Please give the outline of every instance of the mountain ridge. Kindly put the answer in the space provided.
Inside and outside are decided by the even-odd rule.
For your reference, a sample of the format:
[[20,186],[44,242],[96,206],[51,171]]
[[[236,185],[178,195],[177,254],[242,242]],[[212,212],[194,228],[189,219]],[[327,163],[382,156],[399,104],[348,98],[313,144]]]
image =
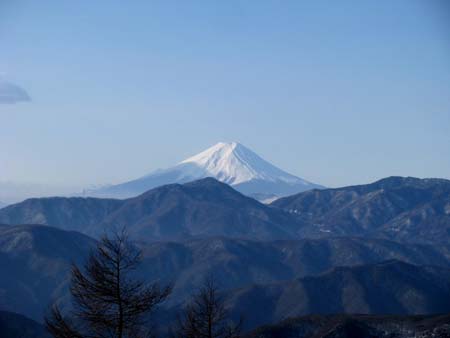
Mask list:
[[74,230],[82,232],[87,232],[89,227],[99,224],[104,218],[108,214],[124,203],[124,201],[115,199],[104,199],[88,197],[44,197],[40,198],[31,198],[19,203],[13,204],[5,207],[0,210],[0,223],[11,224],[38,224],[56,226],[62,229],[70,230]]
[[89,198],[56,198],[32,199],[0,209],[0,223],[11,224],[40,223],[80,231],[97,237],[106,230],[127,226],[149,240],[178,240],[208,236],[227,236],[269,240],[345,236],[357,236],[369,238],[391,238],[399,241],[431,243],[447,242],[450,238],[450,181],[442,179],[426,179],[391,177],[370,184],[330,189],[316,189],[280,199],[267,206],[237,191],[232,187],[213,178],[207,178],[183,184],[171,184],[152,189],[136,197],[124,200]]
[[110,214],[101,222],[100,227],[107,229],[123,226],[125,223],[133,233],[149,240],[168,240],[215,236],[221,235],[235,237],[259,239],[288,239],[301,226],[301,222],[286,213],[263,204],[237,191],[228,185],[213,178],[206,178],[183,184],[170,184],[150,190],[134,198],[128,199],[121,207]]
[[394,176],[385,178],[369,184],[329,189],[313,190],[278,199],[269,205],[280,208],[292,214],[310,226],[304,229],[306,236],[320,236],[326,233],[349,236],[376,236],[395,239],[403,241],[424,241],[432,242],[447,241],[450,236],[450,180],[442,179],[424,179]]
[[79,232],[67,231],[48,226],[36,225],[21,225],[17,226],[0,226],[0,262],[3,269],[0,281],[0,310],[19,312],[33,319],[41,320],[44,313],[53,302],[67,296],[67,289],[70,279],[71,263],[82,264],[95,244],[95,240]]
[[[349,267],[338,267],[317,276],[309,276],[284,282],[248,286],[244,288],[232,291],[228,294],[227,305],[236,318],[240,312],[247,314],[248,327],[252,328],[269,323],[275,323],[285,319],[313,313],[318,314],[348,313],[369,314],[428,314],[445,313],[450,311],[450,304],[447,300],[450,296],[450,269],[432,266],[418,266],[396,260],[390,260],[382,262]],[[251,311],[250,306],[258,310]]]
[[[406,244],[381,239],[347,238],[306,239],[298,240],[262,241],[216,237],[214,238],[200,238],[178,242],[168,242],[136,243],[142,250],[143,261],[137,272],[145,280],[158,280],[163,284],[171,283],[174,287],[173,292],[166,305],[170,308],[186,301],[192,292],[202,284],[204,276],[213,275],[220,279],[222,290],[227,291],[245,288],[252,284],[264,285],[276,283],[288,283],[298,278],[323,275],[339,266],[353,267],[379,263],[388,260],[397,259],[416,265],[438,265],[445,268],[450,267],[450,250],[449,246]],[[69,307],[68,288],[71,261],[81,265],[97,241],[80,233],[39,225],[25,225],[21,226],[0,226],[0,262],[5,271],[0,280],[0,309],[23,313],[31,318],[41,321],[43,312],[53,301],[57,301],[64,308]]]
[[35,223],[54,226],[70,230],[80,231],[91,236],[98,237],[110,230],[126,227],[132,236],[140,236],[148,241],[163,240],[181,240],[194,237],[217,236],[227,236],[260,239],[290,239],[302,225],[300,221],[283,211],[266,205],[237,191],[227,184],[220,182],[213,178],[206,178],[183,184],[174,183],[152,189],[138,196],[124,200],[92,198],[54,198],[32,199],[0,209],[0,223],[11,224]]

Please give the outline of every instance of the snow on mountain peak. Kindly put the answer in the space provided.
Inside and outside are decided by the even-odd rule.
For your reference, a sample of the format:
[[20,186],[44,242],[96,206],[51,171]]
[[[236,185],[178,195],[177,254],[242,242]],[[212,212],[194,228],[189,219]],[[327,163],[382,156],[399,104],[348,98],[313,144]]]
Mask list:
[[211,147],[167,169],[160,169],[140,178],[119,184],[85,192],[85,195],[105,197],[125,198],[135,196],[148,190],[165,184],[176,183],[184,183],[208,177],[212,177],[218,180],[233,186],[237,190],[248,195],[259,195],[258,199],[264,200],[278,196],[284,196],[315,188],[322,187],[285,172],[266,161],[249,149],[238,142],[219,142]]
[[298,183],[304,180],[289,174],[276,167],[264,160],[252,151],[241,144],[237,142],[220,142],[200,153],[180,162],[180,165],[187,164],[194,164],[208,176],[212,176],[221,181],[231,185],[235,185],[253,180],[263,180],[272,182],[281,181],[288,183]]

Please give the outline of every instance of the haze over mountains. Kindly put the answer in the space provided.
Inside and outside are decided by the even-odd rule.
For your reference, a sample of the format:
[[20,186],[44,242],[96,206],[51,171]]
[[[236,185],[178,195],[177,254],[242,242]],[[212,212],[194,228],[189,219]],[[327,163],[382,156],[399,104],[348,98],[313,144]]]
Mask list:
[[322,188],[322,186],[312,183],[281,170],[260,157],[248,148],[237,142],[220,142],[215,145],[196,155],[184,160],[170,168],[156,171],[135,180],[94,190],[87,190],[83,193],[88,196],[101,197],[123,198],[134,197],[150,189],[160,186],[173,183],[184,183],[208,177],[212,177],[233,187],[237,190],[247,195],[256,196],[261,199],[273,198],[277,196],[284,196],[315,188]]
[[0,180],[0,208],[10,204],[17,203],[28,198],[46,197],[55,196],[69,196],[74,195],[74,192],[79,191],[81,187],[68,183],[65,185],[53,184],[35,183],[25,182],[3,181]]

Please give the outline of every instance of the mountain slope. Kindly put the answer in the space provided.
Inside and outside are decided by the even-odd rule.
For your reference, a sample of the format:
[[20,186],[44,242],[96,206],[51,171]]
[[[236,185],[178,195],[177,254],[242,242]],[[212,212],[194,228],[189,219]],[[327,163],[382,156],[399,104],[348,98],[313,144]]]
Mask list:
[[50,338],[51,336],[47,331],[44,326],[35,321],[24,316],[19,314],[5,311],[0,311],[0,337],[7,338]]
[[426,314],[445,313],[450,311],[450,269],[426,266],[417,266],[398,261],[390,261],[381,263],[351,267],[339,267],[322,275],[303,278],[281,283],[261,285],[256,285],[234,291],[229,294],[228,307],[236,316],[240,313],[245,313],[248,327],[253,328],[263,324],[274,323],[287,318],[313,313],[318,314],[348,313],[381,314]]
[[442,179],[420,179],[409,177],[389,177],[371,184],[339,188],[309,191],[277,200],[270,205],[289,212],[310,226],[304,228],[305,234],[312,235],[348,235],[381,236],[400,240],[437,242],[446,241],[450,238],[450,181]]
[[50,198],[32,199],[0,209],[0,223],[11,224],[35,223],[50,225],[83,232],[97,237],[106,229],[126,227],[149,240],[174,240],[210,236],[223,236],[262,239],[288,239],[339,236],[358,236],[430,243],[446,242],[450,241],[450,181],[442,179],[426,179],[390,177],[371,184],[331,189],[313,190],[280,199],[268,206],[240,194],[228,185],[209,178],[182,185],[174,184],[153,189],[137,197],[125,200],[86,198]]
[[175,243],[169,242],[148,243],[143,245],[143,268],[146,278],[157,279],[174,284],[173,294],[168,301],[169,304],[175,304],[186,299],[192,291],[198,289],[206,276],[214,276],[220,283],[222,289],[228,290],[256,283],[260,284],[276,282],[323,273],[337,266],[351,266],[377,263],[392,259],[400,260],[414,264],[425,265],[432,264],[450,268],[450,248],[446,246],[416,245],[405,245],[386,240],[354,238],[332,238],[261,242],[249,240],[222,238],[208,238]]
[[163,185],[174,183],[183,183],[208,177],[212,177],[233,187],[237,190],[248,195],[259,194],[271,194],[283,196],[315,188],[322,187],[285,172],[266,161],[244,146],[236,142],[226,143],[221,142],[204,151],[181,162],[173,167],[163,170],[158,170],[141,178],[120,184],[84,192],[89,196],[126,198],[136,196],[150,189]]
[[50,198],[32,199],[0,209],[0,223],[9,224],[43,224],[81,232],[96,237],[100,236],[106,231],[126,227],[132,236],[140,236],[140,240],[182,240],[195,237],[216,236],[224,236],[260,239],[284,239],[297,237],[296,233],[301,226],[301,222],[287,212],[265,205],[236,191],[228,185],[210,177],[189,183],[167,185],[153,189],[137,197],[124,200],[89,198]]
[[261,327],[246,335],[245,338],[283,338],[287,337],[306,338],[397,338],[426,337],[446,338],[450,337],[450,315],[426,316],[362,315],[312,315],[308,316],[288,319],[277,324]]
[[[416,264],[434,264],[450,268],[450,249],[445,246],[417,245],[406,245],[384,240],[375,240],[356,238],[334,238],[310,240],[260,242],[249,240],[222,238],[209,238],[180,242],[157,242],[139,244],[143,250],[143,262],[137,272],[146,281],[160,280],[162,284],[173,283],[175,289],[166,303],[170,308],[186,301],[193,291],[199,287],[206,276],[213,275],[219,280],[224,291],[239,288],[256,283],[263,284],[277,282],[285,282],[295,278],[320,274],[338,266],[354,266],[360,264],[376,263],[393,258]],[[55,300],[60,301],[63,307],[69,305],[68,286],[68,274],[71,262],[82,264],[90,249],[95,245],[95,241],[88,237],[75,232],[70,232],[44,226],[0,226],[0,265],[2,269],[2,277],[0,281],[0,309],[22,313],[41,322],[44,309]]]
[[258,239],[279,239],[296,237],[296,233],[302,225],[300,221],[285,212],[262,204],[251,198],[245,196],[233,189],[228,185],[211,178],[207,178],[182,185],[178,184],[168,185],[153,189],[137,197],[126,200],[122,206],[107,216],[92,235],[98,235],[98,231],[106,230],[126,226],[132,235],[145,240],[183,240],[196,237],[221,236]]
[[74,232],[69,232],[45,226],[23,225],[25,226],[0,226],[0,265],[2,269],[2,278],[0,278],[0,310],[12,311],[24,314],[29,317],[37,320],[41,320],[44,312],[52,302],[67,294],[67,285],[71,262],[82,263],[84,259],[95,242],[87,236]]
[[0,210],[0,223],[9,224],[39,224],[53,226],[68,230],[74,230],[82,232],[86,232],[88,228],[97,225],[109,214],[120,207],[124,202],[120,200],[109,199],[87,198],[74,197],[70,198],[60,197],[51,197],[49,198],[37,198],[29,199],[19,203],[8,206]]

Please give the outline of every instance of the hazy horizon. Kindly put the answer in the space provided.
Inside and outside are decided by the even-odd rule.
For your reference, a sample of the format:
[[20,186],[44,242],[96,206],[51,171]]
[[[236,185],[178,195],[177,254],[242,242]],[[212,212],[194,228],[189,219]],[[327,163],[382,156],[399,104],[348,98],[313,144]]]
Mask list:
[[19,0],[0,3],[0,38],[3,44],[0,61],[0,181],[77,188],[98,184],[119,183],[142,176],[158,168],[166,168],[221,141],[238,141],[281,169],[305,179],[329,187],[368,183],[387,176],[450,177],[450,44],[449,5],[444,1],[388,1],[372,2],[346,1],[338,3],[287,1],[281,6],[275,1],[210,3],[153,2],[137,1],[132,4],[116,1],[38,2]]

